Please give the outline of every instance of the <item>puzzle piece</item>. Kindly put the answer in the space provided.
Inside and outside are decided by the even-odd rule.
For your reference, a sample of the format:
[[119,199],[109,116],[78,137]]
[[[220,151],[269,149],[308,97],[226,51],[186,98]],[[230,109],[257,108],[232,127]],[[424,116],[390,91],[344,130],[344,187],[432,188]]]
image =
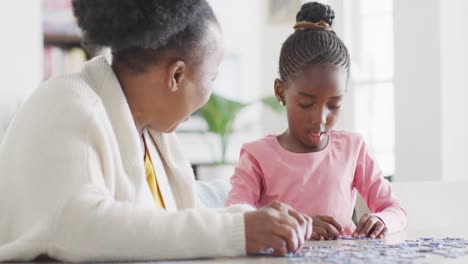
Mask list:
[[[436,255],[450,259],[455,259],[464,256],[468,256],[468,241],[462,238],[448,238],[438,239],[425,237],[417,240],[406,240],[400,243],[392,244],[385,243],[380,240],[371,240],[366,243],[343,244],[338,247],[328,245],[304,246],[297,254],[289,254],[286,256],[290,262],[322,262],[339,264],[346,263],[350,264],[367,263],[391,264],[389,263],[409,264],[414,263],[427,258],[431,255]],[[342,240],[370,240],[368,239],[346,237],[338,237]],[[274,252],[271,248],[259,255],[264,256],[269,256]]]
[[367,237],[360,237],[344,236],[338,236],[338,239],[343,240],[371,240],[371,238]]

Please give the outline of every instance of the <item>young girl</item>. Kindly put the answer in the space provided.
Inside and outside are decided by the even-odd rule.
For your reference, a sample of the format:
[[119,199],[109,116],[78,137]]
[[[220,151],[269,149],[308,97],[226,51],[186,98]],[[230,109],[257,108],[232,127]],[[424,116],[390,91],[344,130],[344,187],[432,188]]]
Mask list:
[[[343,132],[333,130],[338,118],[346,92],[347,81],[349,76],[350,58],[346,47],[331,28],[335,13],[330,6],[314,2],[304,4],[298,14],[294,32],[282,46],[279,64],[280,79],[276,79],[274,86],[275,94],[280,103],[287,108],[288,129],[280,135],[270,135],[257,141],[243,145],[239,163],[231,180],[233,187],[229,194],[226,205],[245,203],[258,207],[275,200],[289,204],[294,208],[313,217],[313,239],[331,239],[341,235],[364,236],[372,238],[381,238],[388,232],[395,232],[404,228],[406,221],[406,214],[392,193],[390,183],[383,178],[382,173],[376,162],[370,154],[361,136],[353,133]],[[364,215],[356,228],[352,220],[352,214],[356,198],[356,190],[360,193],[373,213]]]

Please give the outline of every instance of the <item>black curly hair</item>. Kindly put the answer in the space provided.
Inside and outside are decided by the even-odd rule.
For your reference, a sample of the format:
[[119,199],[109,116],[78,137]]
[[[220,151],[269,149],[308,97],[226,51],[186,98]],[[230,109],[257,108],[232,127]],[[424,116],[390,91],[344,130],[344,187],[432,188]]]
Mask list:
[[113,55],[113,62],[135,71],[144,71],[146,66],[156,63],[162,52],[168,49],[176,50],[183,59],[191,59],[196,44],[202,39],[208,28],[208,22],[214,22],[218,24],[216,17],[206,0],[82,0],[72,0],[74,14],[83,33],[85,46],[110,47]]
[[[318,64],[329,63],[344,68],[349,74],[350,62],[350,57],[347,49],[342,40],[338,37],[334,31],[320,28],[310,28],[303,30],[299,30],[290,35],[282,45],[279,62],[279,69],[280,79],[286,83],[292,79],[307,66]],[[332,26],[335,15],[333,9],[328,5],[315,2],[310,2],[302,5],[301,10],[297,13],[296,20],[298,22],[305,21],[315,23],[323,21]]]

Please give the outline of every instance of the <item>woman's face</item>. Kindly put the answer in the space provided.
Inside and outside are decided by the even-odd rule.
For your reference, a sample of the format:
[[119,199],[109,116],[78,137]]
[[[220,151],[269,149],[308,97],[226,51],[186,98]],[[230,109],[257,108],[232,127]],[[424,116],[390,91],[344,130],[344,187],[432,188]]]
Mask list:
[[167,132],[175,130],[180,123],[186,121],[190,115],[207,103],[212,91],[212,85],[218,74],[218,70],[223,54],[222,36],[218,25],[211,23],[204,39],[199,46],[201,48],[195,48],[199,54],[194,55],[198,58],[188,66],[183,79],[180,83],[178,90],[174,95],[176,97],[174,101],[175,106],[173,110],[174,117],[172,126],[169,127]]

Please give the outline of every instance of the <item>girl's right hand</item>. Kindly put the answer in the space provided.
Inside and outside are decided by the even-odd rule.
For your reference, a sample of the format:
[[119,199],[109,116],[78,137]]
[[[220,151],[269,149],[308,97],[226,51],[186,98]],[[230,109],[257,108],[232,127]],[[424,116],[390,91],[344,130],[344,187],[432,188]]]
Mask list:
[[334,239],[338,238],[338,236],[343,230],[342,226],[339,224],[337,220],[330,216],[322,215],[317,215],[312,217],[313,221],[313,228],[312,239],[315,240],[322,240],[322,238],[325,240]]
[[283,256],[288,253],[295,253],[301,249],[304,241],[310,239],[312,228],[312,221],[310,217],[298,213],[288,206],[278,202],[274,202],[258,210],[245,213],[244,215],[246,242],[246,250],[247,254],[254,254],[272,247],[274,256]]

